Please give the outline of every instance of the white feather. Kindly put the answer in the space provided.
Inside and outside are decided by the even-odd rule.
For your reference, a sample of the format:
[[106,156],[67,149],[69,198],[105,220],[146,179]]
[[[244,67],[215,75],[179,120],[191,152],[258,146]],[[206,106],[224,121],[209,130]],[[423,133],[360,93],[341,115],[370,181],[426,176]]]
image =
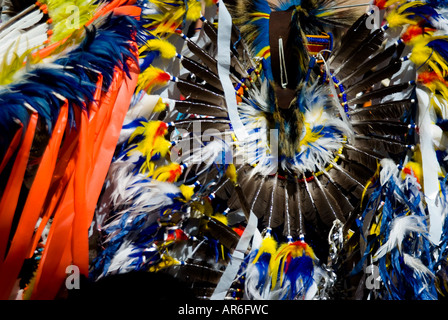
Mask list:
[[282,165],[284,170],[292,169],[298,174],[308,171],[316,171],[319,167],[324,167],[334,159],[336,152],[343,146],[344,140],[343,135],[348,136],[351,134],[351,128],[342,120],[338,116],[336,108],[332,107],[327,98],[328,94],[324,89],[316,89],[317,82],[305,90],[304,98],[308,109],[304,114],[304,127],[302,136],[300,140],[304,138],[308,130],[314,132],[318,132],[320,127],[332,128],[336,129],[331,136],[320,136],[314,141],[302,144],[300,150],[291,164],[286,158]]
[[138,258],[133,258],[129,257],[133,252],[135,248],[132,244],[128,242],[124,242],[117,251],[111,261],[110,265],[106,274],[125,273],[132,271],[136,268],[129,265]]
[[14,34],[14,31],[20,31],[31,27],[35,25],[42,19],[43,15],[42,11],[36,10],[25,16],[11,25],[1,32],[0,33],[0,41],[4,42],[5,38],[11,37],[12,34]]
[[271,288],[270,278],[268,275],[264,280],[262,288],[257,288],[259,281],[260,274],[257,267],[253,263],[249,263],[245,275],[246,279],[245,284],[245,294],[248,299],[253,300],[271,300],[270,295],[271,297],[270,286]]
[[394,161],[388,158],[385,158],[380,161],[382,168],[380,172],[380,181],[381,185],[383,185],[389,181],[391,179],[393,179],[396,183],[397,181],[397,177],[399,173],[398,169]]
[[128,123],[133,120],[139,117],[149,118],[153,112],[153,110],[158,101],[160,97],[160,96],[156,95],[152,95],[144,94],[144,95],[140,101],[127,112],[124,123]]
[[46,33],[49,27],[45,24],[42,24],[26,32],[20,32],[16,30],[9,35],[3,39],[1,39],[2,43],[0,50],[0,57],[2,57],[2,60],[9,64],[15,56],[19,56],[23,55],[26,51],[34,49],[41,45],[48,38]]
[[257,174],[268,175],[278,170],[278,150],[276,141],[278,141],[278,132],[275,130],[268,130],[268,122],[263,112],[255,109],[251,106],[244,103],[239,104],[239,113],[247,131],[249,134],[245,141],[238,141],[238,142],[235,152],[236,164],[248,164],[256,167],[249,173],[253,175]]
[[[220,158],[229,148],[225,140],[220,139],[216,139],[198,148],[193,150],[190,157],[185,160],[186,163],[195,163],[197,164],[202,162],[210,166],[213,162],[220,162],[221,158],[218,159],[218,155]],[[204,138],[204,134],[202,137]]]
[[[179,188],[173,184],[150,179],[140,173],[136,174],[132,173],[132,158],[125,161],[116,161],[111,164],[108,180],[108,184],[101,201],[98,206],[97,217],[97,221],[99,228],[105,229],[120,223],[120,220],[124,213],[129,213],[129,223],[135,217],[143,213],[150,215],[147,219],[150,223],[154,222],[158,216],[157,210],[164,206],[172,204],[172,199],[169,195],[181,193]],[[125,209],[115,213],[113,219],[105,224],[103,224],[107,217],[108,212],[111,212],[113,207],[116,210],[121,207]],[[108,239],[112,238],[118,231],[109,235]]]
[[414,270],[414,272],[424,279],[426,283],[426,278],[434,278],[435,276],[433,272],[428,268],[425,266],[421,260],[410,255],[406,253],[403,254],[404,263]]
[[[270,107],[268,103],[269,99],[268,81],[264,80],[262,84],[260,89],[258,90],[249,91],[250,97],[260,108],[261,109],[266,112],[269,112]],[[254,108],[251,109],[255,110]]]
[[405,236],[410,233],[413,232],[417,233],[423,236],[427,236],[427,228],[424,223],[424,217],[410,215],[412,216],[406,216],[398,217],[394,219],[391,225],[391,230],[389,235],[389,239],[378,249],[374,256],[374,261],[376,261],[392,250],[393,248],[397,247],[401,253],[402,244]]

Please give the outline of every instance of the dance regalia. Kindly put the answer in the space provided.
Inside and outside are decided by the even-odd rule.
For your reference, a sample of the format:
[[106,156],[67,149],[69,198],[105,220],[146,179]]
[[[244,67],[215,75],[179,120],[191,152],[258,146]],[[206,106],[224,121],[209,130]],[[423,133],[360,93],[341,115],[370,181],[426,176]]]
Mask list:
[[2,61],[0,106],[0,294],[3,299],[54,299],[67,289],[67,270],[74,267],[93,284],[125,274],[148,273],[174,279],[190,288],[199,299],[440,299],[446,295],[447,281],[447,130],[448,17],[443,1],[377,1],[361,9],[335,1],[289,0],[273,4],[263,0],[211,1],[75,1],[72,7],[56,1],[37,2],[21,11],[5,10],[0,31]]

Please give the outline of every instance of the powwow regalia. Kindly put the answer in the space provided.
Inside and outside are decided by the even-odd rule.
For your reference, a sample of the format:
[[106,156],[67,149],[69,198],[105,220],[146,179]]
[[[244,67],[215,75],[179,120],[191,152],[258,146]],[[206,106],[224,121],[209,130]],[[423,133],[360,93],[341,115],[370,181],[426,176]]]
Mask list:
[[0,299],[53,299],[61,295],[71,265],[94,283],[122,274],[146,272],[176,279],[201,299],[262,299],[281,300],[304,299],[444,299],[448,290],[448,191],[447,174],[448,88],[448,12],[444,1],[378,0],[362,7],[341,1],[319,0],[292,0],[273,2],[262,0],[215,1],[211,0],[69,1],[46,0],[38,2],[2,1],[0,33]]

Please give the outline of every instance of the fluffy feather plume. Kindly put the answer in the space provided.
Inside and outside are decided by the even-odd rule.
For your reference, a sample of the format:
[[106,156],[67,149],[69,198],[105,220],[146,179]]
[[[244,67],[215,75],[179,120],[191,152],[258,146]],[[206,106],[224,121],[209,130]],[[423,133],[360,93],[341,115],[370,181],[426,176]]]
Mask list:
[[279,287],[282,288],[282,299],[296,299],[299,297],[305,297],[307,291],[311,288],[313,283],[314,263],[315,256],[311,247],[303,241],[297,241],[295,242],[282,244],[278,249],[274,259],[272,275],[272,287],[275,288]]
[[426,64],[430,67],[441,77],[445,74],[448,69],[448,65],[446,59],[446,49],[448,42],[446,37],[436,38],[420,36],[421,37],[415,37],[414,43],[410,57],[410,60],[418,66],[422,66]]
[[157,168],[154,172],[153,176],[156,180],[166,182],[175,182],[180,176],[181,175],[183,166],[176,163],[171,163],[167,165]]
[[413,45],[414,41],[418,41],[420,36],[431,36],[436,30],[436,29],[428,27],[424,27],[417,25],[411,25],[406,28],[406,29],[401,36],[402,41],[407,44]]
[[277,250],[277,243],[273,237],[267,234],[263,239],[259,248],[251,253],[249,261],[249,265],[245,273],[246,278],[245,287],[247,296],[252,299],[269,299],[271,288],[271,277],[275,254]]
[[448,99],[448,82],[442,77],[437,73],[433,71],[423,71],[418,74],[417,81],[423,84],[435,94],[439,93],[440,94],[442,95],[444,99]]
[[424,5],[424,3],[419,1],[413,1],[400,6],[399,6],[395,8],[386,16],[386,20],[388,21],[390,27],[395,27],[402,26],[406,24],[410,24],[413,25],[418,24],[416,20],[410,18],[410,16],[414,14],[412,12],[408,12],[407,9],[408,9],[415,6]]
[[194,194],[194,190],[195,186],[189,186],[182,184],[183,185],[179,186],[180,192],[181,192],[183,196],[186,201],[190,201],[192,198]]
[[410,267],[417,274],[419,278],[425,279],[425,277],[433,278],[434,274],[428,267],[423,264],[421,260],[414,257],[409,254],[405,253],[403,255],[404,263]]
[[166,85],[171,78],[169,74],[162,70],[156,67],[150,66],[140,74],[138,82],[137,91],[143,90],[149,93],[152,92],[155,87],[162,87]]
[[[169,2],[170,3],[156,0],[152,0],[151,5],[156,7],[158,12],[157,14],[145,15],[142,16],[150,22],[145,25],[145,27],[149,28],[154,35],[162,35],[167,33],[170,34],[175,33],[177,29],[185,20],[192,21],[196,21],[202,16],[202,6],[201,2],[196,0],[182,1],[177,0]],[[205,5],[211,5],[210,0]]]
[[195,0],[188,2],[188,8],[186,14],[186,19],[190,21],[196,21],[201,18],[202,12],[202,5],[201,1]]

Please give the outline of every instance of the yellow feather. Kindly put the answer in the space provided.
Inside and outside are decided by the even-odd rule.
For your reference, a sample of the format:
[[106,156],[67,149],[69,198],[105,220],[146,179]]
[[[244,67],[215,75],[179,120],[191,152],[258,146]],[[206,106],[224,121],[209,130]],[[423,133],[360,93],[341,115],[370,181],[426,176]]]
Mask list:
[[441,77],[443,77],[447,74],[448,70],[448,64],[446,60],[438,53],[431,48],[427,46],[428,42],[438,39],[442,39],[447,40],[447,37],[437,37],[417,36],[413,41],[413,47],[411,52],[410,59],[417,67],[427,64]]
[[408,2],[403,4],[398,7],[398,12],[401,13],[408,9],[409,8],[419,6],[425,5],[425,3],[421,1],[410,1]]
[[298,148],[300,149],[303,145],[309,145],[318,140],[321,136],[320,132],[321,131],[317,132],[312,131],[310,123],[306,122],[305,123],[305,129],[306,129],[304,137],[300,140]]
[[402,26],[406,24],[410,24],[413,25],[417,23],[415,20],[408,19],[408,16],[412,15],[410,14],[401,14],[396,11],[392,11],[387,15],[386,19],[388,23],[391,28]]
[[411,57],[410,55],[410,60],[418,67],[422,65],[427,62],[433,51],[432,49],[426,46],[427,42],[426,40],[422,41],[416,40],[416,42],[412,50]]
[[[0,85],[6,85],[12,83],[14,80],[14,76],[19,70],[23,68],[25,64],[24,65],[25,60],[33,62],[31,58],[31,53],[33,48],[26,50],[22,55],[18,56],[17,52],[20,41],[15,41],[17,42],[11,44],[6,51],[3,57],[3,61],[1,62],[0,75]],[[8,57],[11,51],[15,51],[10,61]]]
[[162,261],[160,262],[156,265],[149,268],[149,272],[156,272],[164,268],[174,265],[179,265],[180,263],[180,261],[166,254],[163,254],[162,257]]

